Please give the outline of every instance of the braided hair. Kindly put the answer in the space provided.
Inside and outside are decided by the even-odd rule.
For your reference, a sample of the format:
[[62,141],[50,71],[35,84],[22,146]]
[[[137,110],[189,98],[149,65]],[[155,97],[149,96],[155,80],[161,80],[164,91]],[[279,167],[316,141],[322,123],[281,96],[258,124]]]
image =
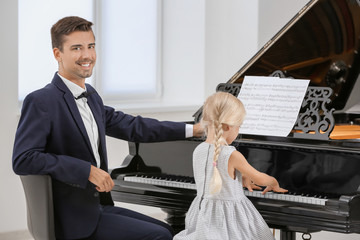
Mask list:
[[245,109],[242,103],[239,99],[232,95],[228,93],[222,92],[218,92],[208,97],[204,104],[203,109],[203,116],[201,121],[204,126],[206,132],[208,132],[209,128],[214,128],[214,146],[213,167],[214,165],[213,175],[210,184],[210,193],[213,194],[220,192],[222,185],[222,180],[219,172],[217,166],[217,161],[221,151],[221,145],[228,145],[223,135],[223,124],[226,124],[230,126],[240,126],[244,118],[245,114]]

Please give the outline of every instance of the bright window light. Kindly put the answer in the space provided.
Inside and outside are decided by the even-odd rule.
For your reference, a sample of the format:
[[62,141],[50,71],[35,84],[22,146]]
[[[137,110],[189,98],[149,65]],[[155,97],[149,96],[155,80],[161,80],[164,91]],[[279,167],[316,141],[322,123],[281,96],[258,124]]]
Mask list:
[[97,82],[97,88],[105,99],[110,100],[118,100],[131,99],[140,97],[153,99],[159,96],[160,92],[160,46],[160,0],[107,0],[99,2],[99,6],[100,12],[98,16],[98,25],[97,29],[99,38],[97,41],[98,65],[96,78]]

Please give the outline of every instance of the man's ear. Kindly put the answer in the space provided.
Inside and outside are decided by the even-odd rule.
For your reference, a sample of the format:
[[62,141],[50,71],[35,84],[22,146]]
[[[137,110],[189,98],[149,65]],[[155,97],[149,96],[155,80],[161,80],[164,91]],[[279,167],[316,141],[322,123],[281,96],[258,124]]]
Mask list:
[[55,59],[59,62],[63,61],[62,60],[60,54],[61,52],[59,48],[53,48],[53,52]]

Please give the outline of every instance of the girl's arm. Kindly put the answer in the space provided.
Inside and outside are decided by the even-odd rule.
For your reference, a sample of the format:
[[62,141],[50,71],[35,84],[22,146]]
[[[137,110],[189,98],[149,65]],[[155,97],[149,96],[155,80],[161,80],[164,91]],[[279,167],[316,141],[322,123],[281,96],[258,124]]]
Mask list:
[[231,155],[229,159],[228,166],[228,170],[229,174],[233,177],[234,175],[235,169],[239,171],[244,176],[248,178],[252,181],[257,185],[262,186],[266,186],[266,187],[263,192],[263,194],[264,194],[269,191],[280,192],[286,192],[288,191],[280,187],[278,182],[275,178],[264,173],[260,172],[250,165],[245,158],[240,152],[236,151],[234,151]]

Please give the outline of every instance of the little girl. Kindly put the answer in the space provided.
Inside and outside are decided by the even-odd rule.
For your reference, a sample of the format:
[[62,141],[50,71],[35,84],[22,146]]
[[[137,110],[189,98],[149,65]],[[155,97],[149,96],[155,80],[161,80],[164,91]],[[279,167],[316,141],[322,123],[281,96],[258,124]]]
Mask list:
[[244,106],[239,99],[228,93],[218,92],[208,98],[203,107],[203,119],[201,120],[204,125],[207,135],[206,141],[202,143],[194,150],[193,157],[193,168],[197,191],[197,196],[193,201],[186,216],[185,225],[185,229],[176,235],[173,240],[203,240],[207,239],[216,240],[266,240],[274,238],[267,224],[248,198],[244,194],[243,189],[242,178],[252,182],[259,186],[266,186],[263,194],[269,191],[282,192],[286,192],[285,189],[280,188],[276,179],[264,173],[259,172],[249,164],[242,154],[233,147],[228,145],[234,141],[238,134],[240,126],[244,118],[245,112]]

